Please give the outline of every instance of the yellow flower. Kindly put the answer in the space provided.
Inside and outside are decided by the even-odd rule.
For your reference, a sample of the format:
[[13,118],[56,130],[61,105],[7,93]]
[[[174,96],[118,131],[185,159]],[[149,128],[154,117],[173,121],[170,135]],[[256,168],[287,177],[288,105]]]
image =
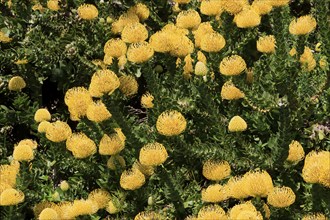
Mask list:
[[145,26],[140,23],[131,23],[127,25],[126,25],[122,31],[121,36],[123,41],[127,43],[136,43],[145,41],[148,37],[148,32]]
[[230,121],[228,126],[228,130],[231,132],[238,132],[245,131],[247,128],[247,124],[244,119],[239,116],[234,116]]
[[150,45],[146,42],[140,42],[138,43],[134,43],[130,45],[127,51],[127,59],[131,62],[138,63],[142,63],[147,61],[154,55],[154,51]]
[[146,176],[150,176],[154,174],[154,168],[153,166],[149,166],[141,164],[139,161],[135,161],[132,167],[133,170],[137,169],[135,170],[137,170],[144,174]]
[[205,64],[206,66],[207,62],[207,59],[205,55],[204,56],[203,52],[199,51],[197,53],[197,60]]
[[257,49],[259,52],[266,53],[273,53],[275,52],[276,42],[274,35],[267,35],[269,36],[260,37],[257,42]]
[[229,0],[225,0],[222,2],[222,6],[228,13],[232,14],[236,14],[243,10],[245,6],[247,6],[249,5],[249,1],[247,0],[234,0],[236,1]]
[[162,220],[165,218],[163,217],[159,214],[154,211],[143,211],[139,213],[135,216],[134,220]]
[[88,199],[86,200],[80,199],[82,200],[74,200],[72,205],[69,211],[69,216],[75,217],[81,215],[90,215],[96,213],[98,210],[98,204],[93,201]]
[[228,188],[219,184],[214,184],[207,187],[207,188],[202,190],[201,195],[202,193],[202,201],[206,202],[217,203],[228,199]]
[[185,65],[184,63],[183,70],[184,70],[183,74],[188,75],[193,72],[193,66],[192,64],[193,60],[190,55],[189,53],[184,59]]
[[212,33],[207,33],[201,38],[200,47],[203,51],[210,52],[218,52],[225,46],[226,42],[223,36],[217,32],[210,32]]
[[268,204],[272,205],[273,207],[282,208],[287,207],[294,203],[296,198],[296,197],[294,193],[291,188],[283,186],[284,187],[274,187],[273,191],[271,191],[268,195],[267,200]]
[[316,66],[316,60],[314,58],[312,51],[309,47],[305,47],[304,50],[303,54],[300,57],[300,62],[302,66],[302,68],[306,68],[308,72],[309,71],[312,71]]
[[12,40],[12,38],[8,37],[4,32],[0,31],[0,42],[7,43],[11,42]]
[[58,213],[53,209],[51,208],[45,208],[45,210],[44,208],[38,217],[39,220],[55,220],[59,219]]
[[289,52],[290,57],[291,56],[295,56],[297,53],[296,48],[292,48]]
[[107,167],[112,170],[116,170],[118,166],[118,165],[123,168],[124,166],[125,168],[126,164],[125,160],[122,156],[118,155],[113,155],[108,159],[107,163]]
[[222,6],[222,2],[217,0],[205,0],[201,2],[200,9],[201,13],[205,15],[212,16],[216,16],[221,14],[223,10]]
[[118,58],[126,54],[127,48],[127,47],[125,43],[122,39],[116,38],[114,38],[107,41],[104,46],[104,53],[112,57]]
[[[108,54],[105,54],[103,60],[104,64],[107,65],[111,65],[113,62],[113,57]],[[107,68],[103,68],[101,69],[105,69]]]
[[138,90],[138,84],[134,76],[130,75],[124,75],[119,78],[120,82],[120,86],[119,88],[122,93],[126,96],[129,97],[134,95],[137,94]]
[[78,121],[79,121],[81,117],[85,116],[87,111],[88,106],[93,102],[92,98],[89,92],[86,88],[82,87],[73,87],[66,92],[64,99],[65,103],[68,107],[68,109],[70,113],[71,120]]
[[219,181],[229,176],[231,172],[231,169],[229,163],[226,161],[222,161],[218,162],[216,161],[208,160],[203,164],[203,168],[202,170],[203,176],[209,180]]
[[180,112],[173,110],[171,111],[166,111],[162,113],[159,116],[156,123],[156,127],[158,132],[163,135],[168,136],[173,136],[181,134],[186,128],[187,124],[187,123],[184,117]]
[[178,15],[176,19],[176,26],[180,28],[191,29],[196,29],[199,25],[201,22],[201,18],[197,11],[190,9],[186,11],[181,11]]
[[70,186],[67,181],[63,180],[65,181],[61,181],[60,185],[60,189],[63,191],[67,191],[68,190]]
[[116,206],[112,200],[110,200],[107,205],[106,207],[106,211],[111,214],[114,214],[120,211]]
[[258,13],[257,11],[252,8],[247,8],[243,10],[234,17],[234,21],[239,28],[247,28],[254,27],[258,26],[261,22],[261,17]]
[[9,189],[5,189],[0,195],[0,206],[7,206],[16,205],[24,201],[24,196],[23,192],[10,188]]
[[129,24],[139,22],[139,18],[138,15],[133,12],[129,11],[128,13],[125,13],[120,16],[119,19],[112,23],[112,27],[111,31],[115,34],[121,33],[125,26]]
[[133,190],[138,189],[144,185],[145,181],[145,177],[143,173],[142,173],[137,169],[132,169],[130,170],[126,170],[121,174],[120,181],[120,185],[123,189],[128,190]]
[[121,150],[123,150],[125,146],[125,142],[117,135],[119,134],[113,134],[109,136],[106,134],[104,134],[99,144],[99,154],[104,155],[114,155],[118,154]]
[[315,46],[315,51],[320,52],[321,52],[321,45],[322,45],[319,41]]
[[17,65],[24,65],[28,63],[28,60],[27,59],[23,59],[21,60],[20,58],[18,61],[17,59],[14,63]]
[[88,106],[86,114],[88,119],[91,121],[99,123],[108,119],[113,116],[110,113],[104,103],[100,100],[97,101],[92,103]]
[[19,171],[19,162],[17,168],[16,165],[0,165],[0,194],[6,189],[15,187],[16,183],[16,178]]
[[49,121],[50,121],[51,117],[51,115],[47,109],[46,108],[42,108],[40,109],[39,109],[35,112],[34,119],[36,122]]
[[54,11],[58,11],[60,8],[61,7],[57,4],[59,4],[59,0],[48,0],[47,2],[47,6],[50,10]]
[[269,207],[265,202],[263,205],[263,210],[265,214],[265,216],[268,220],[270,217],[271,213]]
[[205,35],[209,33],[213,33],[214,31],[210,23],[211,22],[203,22],[198,26],[197,30],[192,31],[193,35],[194,35],[195,45],[196,47],[200,47],[201,43],[201,41],[204,36]]
[[90,192],[88,196],[88,200],[94,201],[98,206],[98,209],[101,209],[106,208],[106,207],[111,199],[110,193],[103,189],[96,189],[91,192]]
[[261,220],[263,219],[261,213],[257,211],[257,210],[250,200],[249,201],[244,203],[236,205],[230,209],[229,214],[229,219],[238,220],[243,219],[250,220]]
[[32,9],[33,11],[37,11],[37,10],[41,12],[41,14],[44,10],[43,6],[39,3],[38,3],[34,5],[33,5]]
[[145,4],[139,3],[137,4],[128,10],[131,11],[133,13],[135,13],[139,18],[141,22],[145,20],[149,17],[150,13],[150,12],[148,8]]
[[28,145],[28,146],[32,148],[30,149],[36,149],[38,145],[39,144],[35,141],[31,139],[25,139],[21,140],[18,144],[19,145]]
[[[89,86],[89,92],[92,97],[101,97],[105,94],[112,94],[118,87],[119,89],[120,83],[119,79],[117,76],[113,71],[109,70],[105,69],[107,70],[99,70],[94,73],[92,77],[91,82]],[[91,102],[87,103],[91,105]]]
[[231,81],[227,81],[222,87],[221,92],[221,96],[222,100],[234,100],[238,99],[243,98],[245,97],[244,93],[235,86]]
[[211,205],[208,205],[201,208],[198,213],[198,219],[227,219],[225,212],[221,207],[215,204]]
[[321,68],[321,69],[325,70],[328,64],[327,62],[327,58],[324,56],[322,56],[319,61],[319,65]]
[[203,62],[199,61],[198,61],[195,66],[195,72],[194,70],[195,75],[202,76],[203,76],[207,75],[208,71],[208,68],[207,67]]
[[231,55],[233,56],[226,57],[222,60],[219,67],[221,74],[228,76],[238,75],[243,72],[246,68],[246,64],[243,58],[237,55]]
[[267,197],[267,196],[273,189],[274,188],[271,176],[265,171],[251,171],[244,174],[244,175],[242,179],[244,186],[243,191],[250,196],[257,197]]
[[41,133],[45,133],[48,127],[51,123],[47,121],[42,121],[38,126],[38,132]]
[[257,12],[258,12],[259,15],[263,15],[267,14],[271,11],[273,7],[272,6],[268,1],[260,0],[254,0],[251,6],[252,6],[252,10],[253,9]]
[[287,160],[291,162],[296,162],[300,161],[304,158],[305,154],[304,150],[301,144],[297,141],[293,140],[289,146],[289,151],[288,156],[286,160]]
[[305,215],[304,215],[302,219],[303,220],[327,220],[327,218],[324,214],[320,213],[313,213]]
[[81,19],[87,20],[91,20],[95,19],[98,15],[98,10],[94,5],[90,4],[84,4],[78,7],[78,14]]
[[59,120],[55,122],[54,122],[47,126],[46,134],[46,138],[51,141],[54,142],[61,142],[66,140],[72,133],[70,126],[65,122],[59,121]]
[[184,57],[193,52],[194,48],[194,46],[191,40],[186,36],[177,36],[179,35],[175,36],[171,44],[170,54],[175,57]]
[[143,95],[142,95],[141,99],[141,103],[142,107],[147,108],[153,108],[154,104],[152,103],[154,99],[154,97],[148,92],[146,93]]
[[13,158],[18,161],[29,161],[34,159],[34,155],[33,150],[30,146],[25,144],[22,144],[15,147],[13,153]]
[[11,78],[8,84],[8,89],[12,91],[20,91],[27,86],[26,85],[26,84],[23,78],[19,76],[16,76]]
[[315,29],[317,24],[315,18],[309,15],[305,15],[307,16],[302,16],[297,19],[292,20],[289,26],[289,32],[294,35],[303,35],[307,34],[311,32]]
[[168,154],[165,147],[161,144],[156,142],[154,143],[150,143],[145,145],[140,149],[139,160],[142,165],[152,166],[156,166],[160,165],[165,162],[168,156]]
[[82,159],[90,156],[96,153],[96,146],[94,142],[94,141],[89,138],[83,133],[74,133],[67,139],[66,144],[66,148],[70,151],[71,151],[74,157],[78,159]]

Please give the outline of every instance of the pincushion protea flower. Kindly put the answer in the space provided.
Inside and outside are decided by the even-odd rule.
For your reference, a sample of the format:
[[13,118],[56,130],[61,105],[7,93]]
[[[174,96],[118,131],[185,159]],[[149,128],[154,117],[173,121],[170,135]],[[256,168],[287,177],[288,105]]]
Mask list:
[[198,219],[225,219],[227,218],[225,212],[219,205],[214,204],[212,205],[208,205],[201,208],[198,213]]
[[89,193],[88,198],[89,200],[93,201],[97,204],[99,209],[102,209],[106,207],[108,203],[111,199],[110,193],[103,189],[96,189]]
[[315,29],[317,24],[315,18],[314,18],[310,15],[304,15],[306,16],[302,16],[297,19],[292,20],[289,26],[289,32],[294,35],[303,35],[307,34],[311,32]]
[[66,148],[70,151],[71,151],[74,157],[78,159],[80,159],[88,157],[96,153],[96,146],[93,140],[90,139],[86,134],[82,133],[74,133],[67,139],[66,144]]
[[130,97],[136,94],[137,94],[138,90],[138,83],[135,78],[134,76],[130,75],[124,75],[119,78],[120,82],[119,90],[125,95],[125,96]]
[[16,76],[12,77],[9,81],[8,85],[8,89],[12,91],[20,91],[27,86],[26,85],[26,84],[23,78],[19,76]]
[[181,134],[186,128],[187,123],[184,117],[180,112],[173,110],[169,111],[166,111],[162,113],[161,114],[158,118],[156,124],[157,131],[161,134],[167,136],[173,136]]
[[228,199],[228,187],[220,185],[221,184],[214,184],[207,187],[207,188],[202,190],[201,195],[202,193],[202,201],[206,202],[217,203],[225,200]]
[[57,212],[55,212],[57,211],[51,208],[46,208],[42,210],[38,218],[40,220],[55,220],[59,219],[59,216]]
[[218,181],[223,179],[229,176],[231,172],[231,169],[229,163],[226,161],[217,161],[207,160],[203,165],[203,167],[202,172],[204,177],[210,180]]
[[43,108],[42,108],[40,109],[39,109],[35,112],[34,119],[36,122],[49,121],[50,121],[51,117],[51,115],[47,109]]
[[7,206],[16,205],[22,202],[23,202],[25,197],[23,192],[17,190],[12,188],[8,188],[10,189],[5,189],[0,195],[0,206]]
[[257,211],[256,207],[253,205],[251,201],[249,201],[244,203],[236,205],[230,209],[229,214],[229,218],[232,219],[247,219],[262,220],[263,218],[261,213]]
[[122,39],[118,38],[112,38],[105,43],[104,48],[104,53],[112,57],[118,58],[126,54],[127,48],[126,44]]
[[168,156],[168,154],[165,147],[161,144],[156,142],[155,143],[151,143],[147,144],[141,148],[139,156],[139,160],[141,164],[149,166],[157,166],[165,162]]
[[144,93],[146,94],[142,95],[141,99],[141,103],[142,107],[147,108],[153,108],[154,104],[152,103],[154,99],[154,97],[149,93]]
[[246,68],[246,64],[243,58],[237,55],[232,55],[234,56],[225,57],[220,63],[219,69],[220,69],[221,74],[222,74],[227,76],[238,75],[243,72]]
[[276,42],[274,35],[267,35],[269,36],[264,36],[259,38],[257,42],[257,49],[259,52],[266,53],[273,53],[275,52]]
[[126,170],[121,174],[120,181],[120,185],[123,189],[128,190],[134,190],[139,188],[143,186],[145,182],[145,177],[139,170],[135,169],[130,169],[132,170]]
[[272,205],[273,207],[282,208],[287,207],[294,203],[296,198],[295,194],[294,193],[291,188],[283,186],[284,187],[275,187],[268,195],[267,200],[268,204]]
[[289,146],[289,150],[287,160],[291,162],[297,162],[303,159],[305,155],[304,149],[303,148],[301,144],[297,141],[293,140],[290,144]]
[[98,15],[98,10],[94,5],[90,4],[84,4],[80,6],[79,6],[77,10],[80,18],[86,20],[91,20],[95,19]]
[[247,124],[244,119],[239,116],[235,116],[229,121],[228,130],[231,132],[238,132],[245,131],[247,128]]
[[140,23],[131,23],[127,25],[126,25],[123,30],[121,34],[122,40],[127,43],[136,43],[145,41],[148,37],[148,32],[145,26]]
[[201,18],[198,12],[194,10],[190,9],[186,11],[181,11],[178,15],[176,19],[176,26],[180,28],[190,29],[194,29],[198,27],[198,26],[201,22]]

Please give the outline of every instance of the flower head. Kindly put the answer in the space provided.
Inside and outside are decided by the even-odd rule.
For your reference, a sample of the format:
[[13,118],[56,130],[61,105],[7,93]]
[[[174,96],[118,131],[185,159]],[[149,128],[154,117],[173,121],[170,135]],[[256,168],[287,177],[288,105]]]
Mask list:
[[294,193],[291,188],[283,186],[284,187],[275,187],[268,195],[267,200],[268,204],[269,204],[275,207],[280,208],[288,207],[289,206],[295,202],[296,197]]
[[229,163],[226,161],[219,161],[221,162],[216,161],[208,160],[203,164],[203,168],[202,172],[204,177],[210,180],[218,181],[223,179],[229,176],[231,172],[231,169]]
[[156,124],[157,131],[161,134],[167,136],[173,136],[181,134],[186,128],[187,123],[185,118],[184,117],[180,112],[173,110],[171,111],[166,111],[162,113],[161,114],[158,118]]
[[297,19],[292,20],[289,26],[289,32],[294,35],[303,35],[307,34],[311,32],[315,29],[317,24],[315,18],[309,15],[305,15],[307,16],[302,16]]
[[161,215],[156,212],[152,211],[143,211],[139,213],[135,216],[134,220],[160,220],[164,219]]
[[66,144],[66,148],[70,151],[71,151],[74,157],[78,159],[82,159],[90,156],[96,153],[96,146],[94,142],[94,141],[89,138],[83,133],[74,133],[67,139]]
[[267,35],[269,36],[260,37],[257,42],[257,49],[259,52],[266,53],[273,53],[275,52],[276,42],[274,35]]
[[324,214],[320,213],[309,213],[311,214],[304,215],[302,219],[303,220],[327,220],[327,218]]
[[122,40],[127,43],[136,43],[145,41],[148,37],[148,32],[146,28],[143,24],[137,22],[135,23],[131,23],[125,26],[121,34]]
[[114,202],[111,200],[110,200],[107,205],[106,207],[106,211],[111,214],[114,214],[120,211],[116,206]]
[[145,4],[139,3],[137,4],[128,10],[131,12],[136,14],[139,18],[141,22],[145,20],[149,17],[150,13],[149,9],[148,8]]
[[153,108],[154,104],[152,103],[154,99],[154,98],[151,94],[147,92],[148,93],[144,93],[146,94],[142,95],[141,99],[141,103],[142,107],[147,108]]
[[137,94],[138,90],[138,83],[135,78],[134,76],[130,75],[124,75],[119,78],[120,82],[120,86],[119,89],[125,96],[129,97],[134,95]]
[[134,163],[132,167],[133,170],[136,169],[138,170],[146,176],[150,176],[154,174],[154,168],[153,166],[149,166],[141,164],[139,161],[138,161],[134,162]]
[[42,121],[38,126],[38,132],[41,133],[45,133],[48,127],[51,123],[47,121]]
[[99,209],[101,209],[106,208],[106,207],[108,203],[111,199],[110,193],[103,189],[96,189],[89,193],[88,198],[89,200],[93,201],[97,204]]
[[127,166],[126,165],[125,159],[122,156],[118,155],[113,155],[108,159],[107,163],[107,167],[112,170],[116,170],[118,166],[123,167]]
[[51,117],[51,115],[47,109],[45,108],[40,108],[42,109],[38,109],[35,114],[34,116],[34,120],[37,122],[48,121],[50,121]]
[[227,76],[238,75],[243,72],[246,68],[246,64],[243,58],[237,55],[233,55],[233,56],[226,57],[220,62],[220,66],[219,67],[222,74]]
[[68,190],[70,186],[67,181],[63,180],[65,181],[61,181],[60,185],[60,189],[63,191],[67,191]]
[[302,66],[302,68],[306,68],[308,72],[309,71],[312,71],[316,66],[316,60],[314,58],[312,50],[308,47],[305,47],[304,50],[303,54],[300,57],[300,62]]
[[117,133],[110,135],[104,134],[99,144],[99,154],[104,155],[114,155],[119,153],[120,151],[124,149],[125,145],[125,141],[122,140]]
[[6,189],[12,188],[15,187],[16,183],[16,178],[19,171],[19,162],[18,164],[18,168],[14,165],[0,165],[0,194]]
[[305,154],[304,150],[301,144],[297,141],[293,140],[289,146],[289,151],[288,156],[286,160],[287,160],[291,162],[296,162],[300,161],[304,158]]
[[236,23],[237,27],[242,28],[247,28],[254,27],[258,26],[261,22],[261,17],[257,11],[252,8],[245,8],[245,9],[240,12],[241,13],[236,14],[234,18],[234,22]]
[[251,6],[252,6],[252,10],[253,9],[257,12],[258,12],[259,15],[263,15],[267,14],[271,11],[273,7],[268,1],[260,0],[254,0]]
[[195,66],[195,72],[194,70],[195,75],[202,76],[203,76],[207,75],[208,71],[208,68],[207,67],[203,62],[199,61],[198,61]]
[[59,4],[59,0],[48,0],[47,2],[47,6],[50,10],[54,11],[58,11],[60,8]]
[[127,51],[127,59],[131,62],[138,63],[142,63],[147,61],[154,55],[154,51],[152,47],[146,42],[140,42],[138,43],[134,43],[130,45]]
[[194,35],[195,45],[196,47],[200,47],[202,38],[207,34],[209,33],[213,33],[214,31],[210,23],[211,22],[204,22],[200,24],[196,30],[192,31],[193,35]]
[[244,185],[244,189],[243,189],[249,196],[258,197],[267,197],[267,196],[273,189],[274,188],[271,176],[265,171],[250,171],[243,176],[242,180]]
[[221,98],[224,100],[234,100],[238,99],[243,98],[245,97],[244,93],[240,90],[230,81],[227,82],[223,84],[221,91]]
[[232,208],[230,209],[229,214],[229,218],[232,219],[237,219],[258,220],[262,220],[263,218],[260,212],[258,212],[254,205],[253,205],[251,201],[249,201],[244,203],[236,205]]
[[13,154],[13,158],[18,161],[29,161],[34,159],[34,154],[33,150],[30,146],[25,144],[20,144],[22,145],[17,145],[14,149]]
[[199,25],[201,22],[201,18],[197,11],[190,9],[186,11],[181,11],[178,15],[176,19],[176,26],[181,28],[190,29],[196,29]]
[[36,149],[38,145],[39,144],[35,141],[31,139],[25,139],[21,140],[18,144],[19,145],[27,145],[31,147],[32,149]]
[[210,33],[206,33],[201,39],[200,47],[203,51],[210,52],[218,52],[225,46],[226,42],[223,36],[217,32],[212,32]]
[[224,210],[219,206],[215,204],[211,205],[208,205],[201,208],[198,213],[198,218],[201,219],[226,219],[226,215]]
[[228,130],[231,132],[238,132],[245,131],[247,128],[247,124],[244,119],[239,116],[235,116],[229,121]]
[[42,210],[38,218],[40,220],[55,220],[59,219],[59,216],[57,212],[55,212],[57,211],[51,208],[46,208]]
[[95,19],[98,15],[98,10],[94,5],[90,4],[84,4],[78,7],[78,14],[81,19],[87,20],[91,20]]
[[112,23],[112,29],[111,29],[114,34],[116,34],[121,33],[125,26],[129,24],[139,22],[139,18],[137,14],[135,12],[131,11],[128,12],[123,14],[119,17],[119,19]]
[[127,48],[126,44],[122,39],[118,38],[112,38],[105,43],[104,48],[104,53],[112,57],[118,58],[126,54]]
[[243,190],[246,186],[244,179],[240,176],[234,176],[236,177],[232,177],[228,180],[227,185],[229,193],[229,195],[231,198],[242,199],[246,198],[250,196],[247,191],[248,190]]
[[[93,201],[88,199],[86,200],[80,199],[82,200],[74,200],[69,210],[68,211],[69,213],[67,214],[71,217],[75,217],[81,215],[90,215],[95,213],[98,211],[98,207],[97,203]],[[68,219],[67,217],[66,219]]]
[[24,197],[25,197],[23,192],[16,190],[12,188],[7,188],[9,189],[5,189],[0,195],[0,206],[7,206],[16,205],[24,201]]
[[149,166],[157,166],[165,162],[168,156],[168,154],[165,147],[161,144],[156,142],[155,143],[151,143],[147,144],[141,148],[139,156],[139,160],[141,164]]
[[46,138],[51,141],[54,142],[61,142],[66,140],[72,133],[72,131],[69,125],[65,122],[59,121],[59,120],[57,121],[52,123],[48,126],[47,127],[46,134]]
[[132,169],[130,170],[126,170],[121,174],[120,181],[120,185],[123,189],[128,190],[134,190],[139,188],[143,186],[145,182],[145,176],[137,169]]
[[[120,82],[118,77],[117,76],[113,71],[109,70],[105,69],[107,70],[99,70],[94,73],[92,77],[91,82],[89,86],[89,92],[91,96],[96,97],[100,97],[104,95],[105,94],[111,94],[120,86]],[[87,103],[91,105],[92,102]]]
[[19,76],[14,76],[16,77],[12,77],[9,81],[8,85],[8,89],[12,91],[20,91],[27,86],[26,85],[26,84],[23,78]]
[[93,102],[92,98],[89,92],[86,88],[82,87],[73,87],[66,92],[64,99],[65,103],[68,107],[69,113],[70,111],[70,116],[72,120],[79,121],[81,117],[85,116],[87,111],[88,106]]
[[4,32],[0,31],[0,42],[7,43],[11,42],[12,40],[12,38],[8,37]]
[[202,190],[202,201],[206,202],[217,203],[228,199],[228,188],[219,184],[214,184],[207,187],[207,188]]
[[92,103],[88,106],[86,114],[88,119],[91,121],[97,122],[98,123],[106,120],[113,116],[111,114],[108,110],[104,103],[100,100],[97,101]]
[[223,10],[222,6],[222,2],[217,0],[205,0],[201,2],[200,9],[201,13],[205,15],[212,16],[216,16],[221,14]]

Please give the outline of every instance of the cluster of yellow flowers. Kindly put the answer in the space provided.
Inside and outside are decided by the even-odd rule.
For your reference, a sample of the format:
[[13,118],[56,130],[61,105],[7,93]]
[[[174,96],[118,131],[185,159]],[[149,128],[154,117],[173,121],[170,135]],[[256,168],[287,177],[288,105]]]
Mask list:
[[112,214],[118,212],[120,208],[117,208],[116,202],[120,202],[117,198],[111,195],[110,193],[103,189],[96,189],[90,192],[87,199],[82,199],[71,201],[63,201],[59,203],[47,202],[42,202],[35,205],[33,209],[35,217],[41,220],[47,220],[54,219],[52,220],[63,219],[74,219],[79,216],[84,215],[90,215],[96,213],[98,210],[103,209]]
[[305,159],[304,166],[302,172],[303,179],[308,183],[318,183],[323,185],[326,187],[330,188],[330,153],[329,151],[321,151],[317,152],[315,151],[311,151],[311,152],[307,154]]

